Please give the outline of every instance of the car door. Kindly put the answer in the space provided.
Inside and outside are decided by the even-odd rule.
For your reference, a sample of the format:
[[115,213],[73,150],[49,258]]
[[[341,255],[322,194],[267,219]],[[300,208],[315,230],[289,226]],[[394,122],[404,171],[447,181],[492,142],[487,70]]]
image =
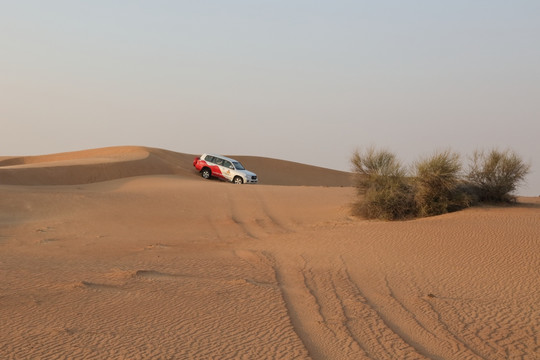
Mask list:
[[230,181],[232,181],[232,180],[234,176],[234,168],[233,164],[229,161],[227,160],[223,160],[223,162],[220,166],[220,168],[221,172],[226,179]]
[[212,173],[212,176],[216,177],[223,178],[220,167],[220,166],[216,163],[224,161],[223,160],[216,157],[210,155],[206,155],[204,159],[207,165],[210,169]]

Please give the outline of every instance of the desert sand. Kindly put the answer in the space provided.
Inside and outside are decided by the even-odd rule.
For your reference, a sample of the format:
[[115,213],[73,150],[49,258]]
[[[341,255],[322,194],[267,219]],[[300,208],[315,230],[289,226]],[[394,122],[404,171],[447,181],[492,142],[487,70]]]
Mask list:
[[520,198],[518,205],[503,207],[479,207],[441,216],[402,222],[367,221],[350,215],[350,204],[357,197],[348,173],[274,159],[236,156],[247,168],[259,174],[260,185],[240,185],[201,179],[192,166],[193,155],[141,147],[117,147],[51,155],[0,158],[0,359],[491,359],[540,359],[540,198]]

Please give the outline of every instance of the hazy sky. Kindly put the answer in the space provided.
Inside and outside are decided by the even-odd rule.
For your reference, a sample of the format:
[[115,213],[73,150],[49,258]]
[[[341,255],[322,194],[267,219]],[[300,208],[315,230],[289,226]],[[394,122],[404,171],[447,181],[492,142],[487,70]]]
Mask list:
[[406,164],[440,149],[451,148],[465,157],[475,149],[511,148],[532,164],[532,173],[520,194],[540,196],[540,0],[367,1],[257,0],[198,1],[0,0],[0,120],[2,125],[0,156],[44,154],[118,145],[142,145],[189,153],[209,152],[272,157],[349,171],[349,159],[355,148],[373,145],[394,151]]

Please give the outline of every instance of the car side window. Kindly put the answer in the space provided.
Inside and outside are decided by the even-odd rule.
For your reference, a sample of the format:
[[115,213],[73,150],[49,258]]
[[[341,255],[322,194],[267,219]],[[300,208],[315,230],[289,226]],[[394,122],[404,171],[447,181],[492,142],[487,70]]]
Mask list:
[[209,155],[208,154],[205,158],[205,159],[207,162],[211,162],[214,163],[215,161],[214,157]]
[[227,161],[224,161],[222,166],[223,166],[230,169],[234,169],[234,168],[231,162]]
[[219,158],[214,158],[214,163],[221,166],[223,162],[223,160]]

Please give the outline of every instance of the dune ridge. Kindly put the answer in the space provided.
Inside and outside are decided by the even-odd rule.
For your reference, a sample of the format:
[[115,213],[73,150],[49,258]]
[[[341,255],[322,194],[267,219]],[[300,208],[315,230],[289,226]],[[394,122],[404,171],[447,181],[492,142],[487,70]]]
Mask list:
[[[174,175],[184,177],[193,178],[197,175],[192,165],[193,158],[197,155],[174,152],[162,149],[137,146],[119,146],[47,155],[0,158],[0,184],[21,185],[66,185],[85,184],[137,176],[154,175]],[[257,173],[262,184],[272,185],[335,186],[351,186],[351,175],[345,172],[270,158],[247,156],[234,156],[239,160],[249,169]]]
[[70,185],[91,183],[136,176],[169,174],[190,175],[185,163],[190,156],[186,154],[179,154],[157,149],[129,146],[113,147],[39,156],[15,157],[0,161],[0,183],[4,184],[21,185]]

